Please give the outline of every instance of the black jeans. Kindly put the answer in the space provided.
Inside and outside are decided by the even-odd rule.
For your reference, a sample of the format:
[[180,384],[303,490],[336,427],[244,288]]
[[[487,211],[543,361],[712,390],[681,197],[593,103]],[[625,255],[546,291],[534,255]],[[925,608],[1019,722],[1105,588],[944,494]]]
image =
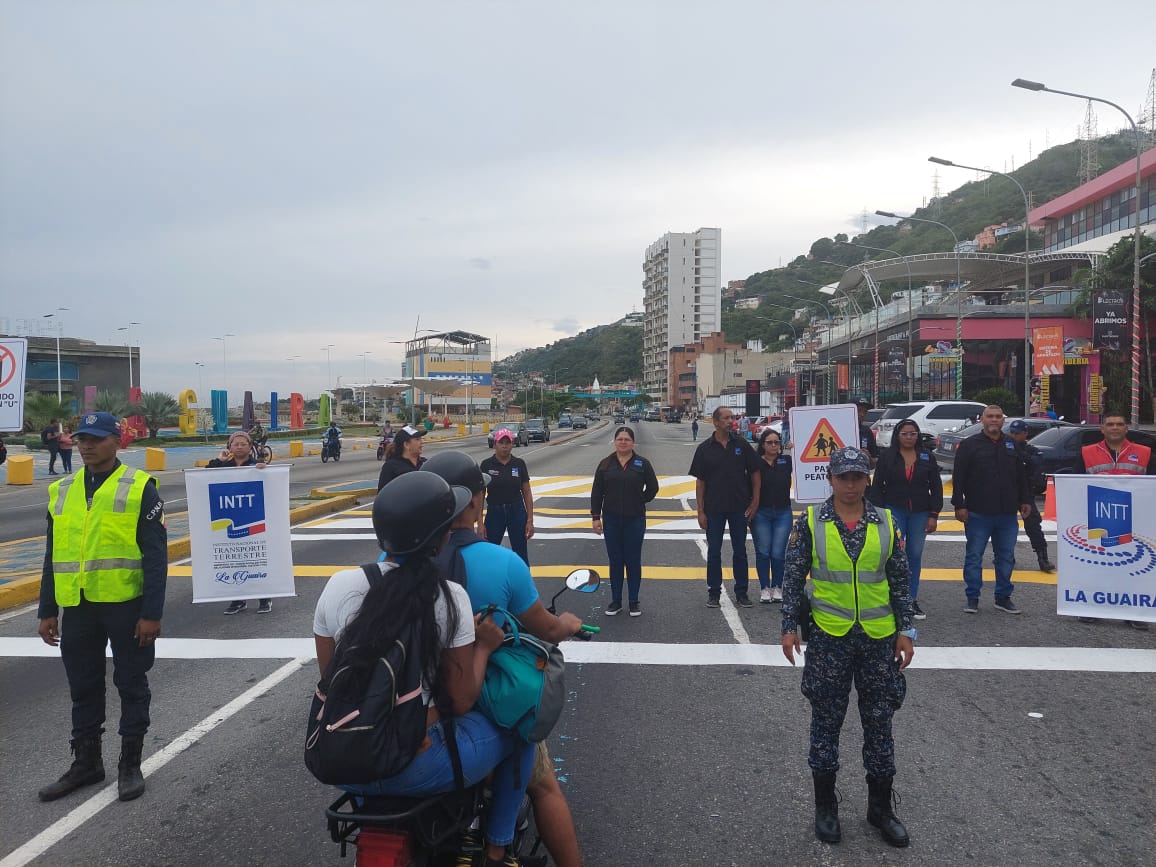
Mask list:
[[56,441],[51,441],[46,445],[49,453],[49,461],[48,470],[50,473],[54,471],[56,461],[59,453],[59,449],[55,442]]
[[97,603],[86,600],[82,597],[79,606],[64,608],[61,629],[61,653],[69,683],[72,702],[72,738],[100,736],[106,716],[105,701],[106,682],[105,647],[111,643],[114,670],[113,679],[121,697],[121,711],[119,733],[122,737],[145,735],[150,723],[149,709],[151,698],[147,675],[154,662],[155,650],[152,644],[142,648],[133,634],[140,615],[141,598],[119,603]]

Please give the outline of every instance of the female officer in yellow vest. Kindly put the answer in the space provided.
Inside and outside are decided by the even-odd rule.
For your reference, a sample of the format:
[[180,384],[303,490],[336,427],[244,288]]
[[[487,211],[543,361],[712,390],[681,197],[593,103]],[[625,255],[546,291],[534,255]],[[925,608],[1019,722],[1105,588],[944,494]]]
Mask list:
[[[147,676],[155,657],[155,640],[159,635],[167,578],[167,544],[163,507],[152,476],[124,466],[115,458],[121,435],[115,416],[100,411],[83,416],[76,438],[85,469],[82,474],[67,477],[49,486],[47,546],[38,612],[40,637],[47,644],[60,647],[72,698],[72,765],[62,777],[39,791],[41,801],[51,801],[105,778],[100,744],[105,718],[105,648],[111,643],[115,684],[122,699],[119,732],[123,741],[118,768],[118,796],[123,802],[139,797],[146,789],[140,767],[144,736],[148,729],[151,696]],[[64,608],[63,627],[57,622],[60,607]]]
[[[868,787],[868,820],[892,846],[904,847],[909,843],[908,833],[892,809],[892,782],[895,771],[891,716],[901,706],[907,689],[902,672],[913,656],[915,635],[907,558],[890,513],[865,500],[871,458],[866,451],[851,446],[832,453],[829,472],[834,495],[820,506],[810,506],[796,522],[788,546],[785,563],[782,635],[782,650],[791,664],[800,648],[798,621],[811,622],[801,691],[811,701],[812,715],[809,761],[815,788],[815,833],[822,842],[838,842],[841,836],[835,790],[839,738],[853,681],[856,687],[864,737],[863,757]],[[808,572],[812,580],[803,587]]]

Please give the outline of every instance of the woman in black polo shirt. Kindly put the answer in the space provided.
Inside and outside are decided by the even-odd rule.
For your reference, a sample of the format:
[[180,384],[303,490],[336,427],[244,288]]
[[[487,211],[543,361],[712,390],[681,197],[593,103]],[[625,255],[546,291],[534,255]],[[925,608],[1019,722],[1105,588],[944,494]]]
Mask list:
[[491,478],[487,489],[485,518],[482,525],[483,535],[488,541],[500,545],[507,530],[510,538],[510,548],[528,565],[528,539],[534,535],[533,516],[533,498],[527,466],[523,460],[513,456],[514,435],[508,428],[501,428],[495,434],[495,455],[487,458],[480,465],[481,472]]
[[760,474],[760,493],[758,510],[753,517],[751,525],[755,551],[755,565],[760,587],[760,603],[781,602],[786,550],[792,522],[792,511],[790,491],[792,476],[791,460],[784,455],[781,435],[768,426],[761,433],[756,451],[763,463]]
[[628,585],[629,614],[633,617],[640,616],[639,596],[641,580],[641,558],[645,529],[646,504],[657,495],[659,484],[651,463],[634,451],[635,437],[631,427],[621,426],[615,432],[614,441],[615,451],[599,463],[594,474],[591,498],[591,513],[594,532],[604,536],[608,558],[612,600],[605,613],[611,617],[622,610],[622,587],[624,570]]

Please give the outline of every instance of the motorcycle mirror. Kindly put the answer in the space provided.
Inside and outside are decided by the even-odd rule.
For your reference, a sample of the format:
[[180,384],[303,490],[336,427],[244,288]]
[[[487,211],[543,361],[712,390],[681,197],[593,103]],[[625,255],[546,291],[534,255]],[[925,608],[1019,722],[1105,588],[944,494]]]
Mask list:
[[567,577],[565,582],[568,589],[575,590],[582,592],[593,592],[599,588],[601,577],[594,569],[583,568],[572,571]]

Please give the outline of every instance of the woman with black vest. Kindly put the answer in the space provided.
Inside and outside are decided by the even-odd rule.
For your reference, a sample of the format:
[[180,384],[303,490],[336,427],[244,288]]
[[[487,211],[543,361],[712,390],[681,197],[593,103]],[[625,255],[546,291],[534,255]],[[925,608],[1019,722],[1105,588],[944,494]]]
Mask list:
[[599,463],[594,474],[591,497],[591,514],[594,532],[604,537],[608,558],[612,600],[606,611],[607,616],[617,615],[622,610],[622,588],[624,570],[627,578],[629,611],[631,617],[641,616],[639,597],[641,581],[642,551],[646,520],[646,504],[655,498],[660,486],[650,461],[634,452],[635,436],[631,427],[621,426],[615,432],[614,441],[615,451]]
[[922,555],[927,534],[936,531],[938,515],[943,506],[943,491],[940,470],[933,454],[920,445],[920,429],[912,419],[903,419],[894,430],[890,446],[880,455],[867,497],[874,505],[886,507],[891,513],[904,541],[910,568],[910,585],[915,619],[923,620],[926,616],[917,601]]

